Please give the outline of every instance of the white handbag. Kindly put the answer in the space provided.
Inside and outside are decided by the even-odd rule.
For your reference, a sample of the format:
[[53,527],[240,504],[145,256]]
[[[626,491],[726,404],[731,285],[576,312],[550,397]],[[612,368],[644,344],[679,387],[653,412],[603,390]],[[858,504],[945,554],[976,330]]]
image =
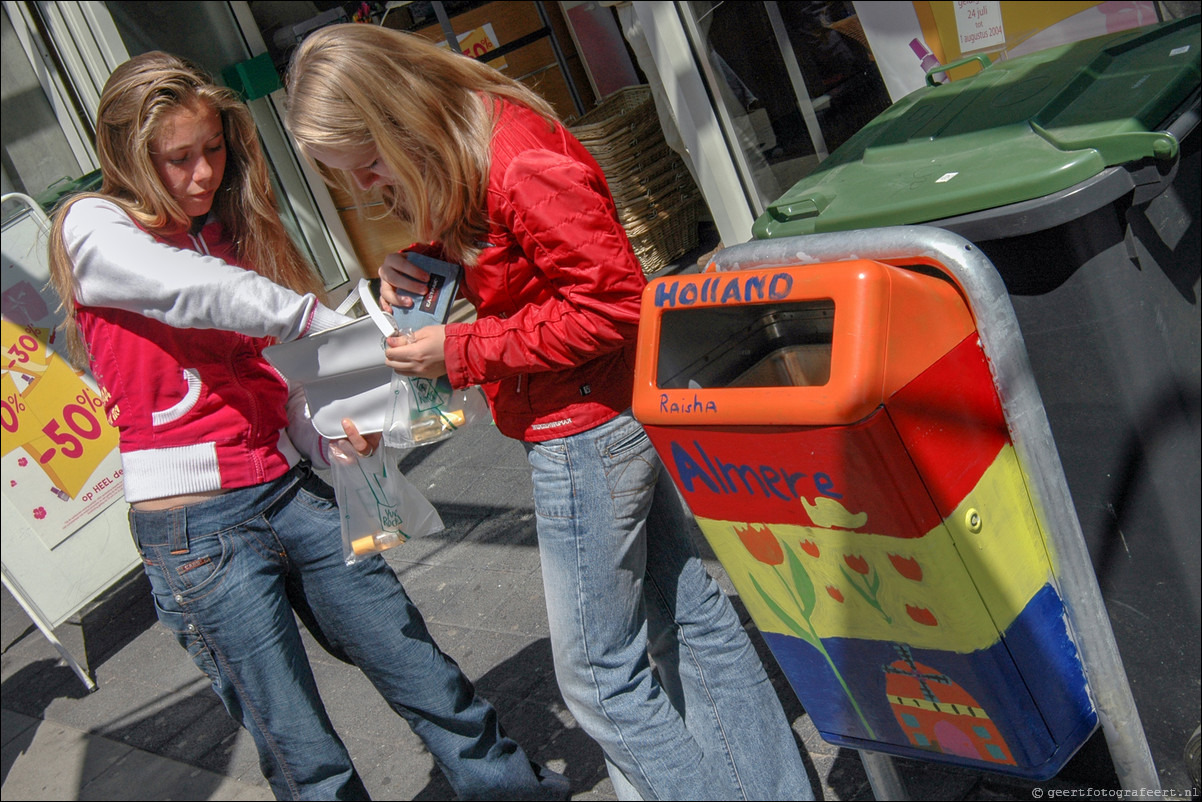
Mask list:
[[393,403],[391,383],[394,371],[384,364],[385,337],[399,332],[393,318],[381,311],[366,279],[360,279],[356,292],[351,292],[336,311],[345,314],[360,301],[368,316],[296,340],[267,347],[263,352],[264,357],[294,386],[298,384],[304,388],[310,417],[317,431],[326,438],[337,439],[346,437],[340,421],[348,417],[363,434],[383,432],[387,414]]

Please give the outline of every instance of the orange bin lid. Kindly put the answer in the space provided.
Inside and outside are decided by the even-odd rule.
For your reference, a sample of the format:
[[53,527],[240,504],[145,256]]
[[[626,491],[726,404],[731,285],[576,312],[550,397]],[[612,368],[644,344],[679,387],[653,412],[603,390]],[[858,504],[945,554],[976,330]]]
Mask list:
[[[640,422],[653,425],[726,426],[830,425],[851,424],[868,416],[898,390],[975,330],[975,324],[958,288],[949,278],[869,260],[854,261],[661,277],[649,282],[643,294],[636,363],[633,409]],[[665,313],[677,310],[753,304],[776,305],[827,300],[834,304],[830,378],[823,384],[801,386],[680,388],[660,388],[656,378]]]

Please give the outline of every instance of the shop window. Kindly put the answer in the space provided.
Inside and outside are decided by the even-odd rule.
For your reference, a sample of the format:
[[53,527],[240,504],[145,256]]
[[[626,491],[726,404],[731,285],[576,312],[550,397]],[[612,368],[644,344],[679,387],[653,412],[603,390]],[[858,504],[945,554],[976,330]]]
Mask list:
[[741,154],[754,192],[761,205],[773,200],[814,169],[831,152],[890,105],[889,97],[851,2],[732,3],[704,0],[685,4],[701,41],[697,55],[716,105],[724,112],[732,148]]

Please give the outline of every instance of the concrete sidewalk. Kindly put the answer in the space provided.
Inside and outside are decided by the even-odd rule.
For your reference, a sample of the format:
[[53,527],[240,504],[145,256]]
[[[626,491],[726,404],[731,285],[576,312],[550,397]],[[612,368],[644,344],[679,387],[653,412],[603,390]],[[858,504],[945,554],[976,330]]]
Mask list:
[[262,783],[251,784],[63,724],[34,718],[3,709],[4,753],[4,799],[148,799],[166,800],[185,799],[270,800],[274,797]]

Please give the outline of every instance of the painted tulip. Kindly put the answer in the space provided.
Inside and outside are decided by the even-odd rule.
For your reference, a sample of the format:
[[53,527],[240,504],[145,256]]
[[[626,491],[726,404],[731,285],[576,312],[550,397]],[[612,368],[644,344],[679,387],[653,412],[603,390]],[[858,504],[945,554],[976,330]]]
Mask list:
[[923,576],[923,572],[921,567],[917,561],[913,559],[894,554],[887,555],[893,566],[899,574],[908,579],[915,581],[921,581]]
[[838,588],[828,585],[826,588],[827,593],[836,601],[840,603],[844,602],[844,596]]
[[814,542],[808,539],[806,540],[800,541],[800,546],[806,553],[815,558],[820,557],[820,550],[818,545]]
[[933,613],[925,608],[917,607],[907,604],[905,607],[906,611],[911,618],[918,623],[928,626],[936,626],[938,622]]
[[868,563],[862,556],[854,555],[846,555],[844,558],[847,565],[854,571],[862,575],[867,576],[871,570]]
[[735,528],[736,533],[743,544],[756,560],[769,565],[778,565],[784,562],[783,549],[773,533],[766,527],[758,527],[750,525],[745,529]]

